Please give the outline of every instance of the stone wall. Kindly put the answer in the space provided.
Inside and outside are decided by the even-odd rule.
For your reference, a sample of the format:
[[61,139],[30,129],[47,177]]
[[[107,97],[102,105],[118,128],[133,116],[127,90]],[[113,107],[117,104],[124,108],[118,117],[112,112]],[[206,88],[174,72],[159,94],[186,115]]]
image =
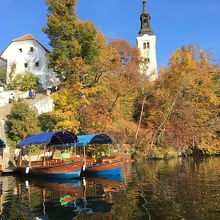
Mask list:
[[10,103],[10,100],[14,100],[17,101],[19,99],[24,99],[28,97],[28,92],[23,92],[14,90],[10,90],[8,91],[4,91],[0,92],[0,107],[4,106]]
[[53,111],[54,107],[53,100],[49,97],[51,96],[48,96],[44,98],[45,99],[40,100],[36,103],[32,105],[33,109],[35,109],[36,110],[38,114],[40,114]]

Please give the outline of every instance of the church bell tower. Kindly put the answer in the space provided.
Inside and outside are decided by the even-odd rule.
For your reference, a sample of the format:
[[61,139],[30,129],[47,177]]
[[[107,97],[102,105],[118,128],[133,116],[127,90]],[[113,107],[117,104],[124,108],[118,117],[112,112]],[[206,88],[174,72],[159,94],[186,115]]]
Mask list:
[[151,28],[150,22],[151,18],[149,13],[148,13],[146,0],[143,0],[143,6],[142,13],[140,17],[141,25],[139,33],[139,35],[137,38],[137,45],[140,50],[141,55],[143,58],[144,62],[141,66],[141,72],[144,74],[149,76],[151,80],[155,80],[157,77],[157,70],[156,51],[156,36],[153,32]]

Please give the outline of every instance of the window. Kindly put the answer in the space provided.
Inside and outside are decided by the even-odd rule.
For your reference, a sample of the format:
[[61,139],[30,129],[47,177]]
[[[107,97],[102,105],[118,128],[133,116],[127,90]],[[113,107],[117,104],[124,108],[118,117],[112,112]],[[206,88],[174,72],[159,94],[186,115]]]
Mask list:
[[150,43],[148,41],[147,43],[147,47],[149,50],[150,46]]
[[144,59],[145,63],[150,63],[150,59],[148,58],[146,58]]
[[19,48],[19,50],[22,54],[22,48]]
[[35,63],[35,67],[39,67],[39,61],[36,61]]
[[146,43],[143,43],[143,49],[146,49],[147,45],[146,47]]
[[33,52],[34,50],[34,48],[32,47],[30,47],[30,52]]
[[24,67],[27,68],[28,67],[28,63],[24,63]]

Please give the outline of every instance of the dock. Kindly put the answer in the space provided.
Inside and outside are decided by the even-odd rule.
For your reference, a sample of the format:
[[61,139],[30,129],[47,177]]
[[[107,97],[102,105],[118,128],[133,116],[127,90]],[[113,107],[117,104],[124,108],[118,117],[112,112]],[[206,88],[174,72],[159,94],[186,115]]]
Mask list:
[[12,174],[14,172],[14,168],[6,168],[2,170],[2,174]]

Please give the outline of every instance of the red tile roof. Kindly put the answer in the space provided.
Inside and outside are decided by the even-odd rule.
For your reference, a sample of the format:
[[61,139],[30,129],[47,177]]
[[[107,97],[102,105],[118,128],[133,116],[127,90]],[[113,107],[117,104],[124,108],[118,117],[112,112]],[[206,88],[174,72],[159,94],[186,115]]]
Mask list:
[[[12,41],[8,46],[13,42],[26,41],[30,40],[34,40],[35,41],[39,44],[49,53],[51,52],[44,46],[35,38],[30,34],[26,34],[26,35],[20,37],[13,40]],[[0,54],[0,55],[4,53],[5,50]]]
[[25,35],[19,38],[17,38],[13,40],[12,41],[12,42],[23,41],[29,40],[33,40],[38,41],[30,34],[26,34],[28,35]]

